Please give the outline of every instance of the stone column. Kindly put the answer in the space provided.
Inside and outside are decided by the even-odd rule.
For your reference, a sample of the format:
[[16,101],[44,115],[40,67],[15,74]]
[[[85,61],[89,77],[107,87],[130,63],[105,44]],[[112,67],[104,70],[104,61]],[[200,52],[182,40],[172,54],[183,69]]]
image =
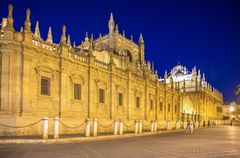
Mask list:
[[118,120],[114,120],[114,135],[118,135]]
[[139,120],[139,133],[142,133],[142,120]]
[[97,119],[95,119],[97,118],[93,119],[93,136],[96,137],[97,135]]
[[136,135],[139,131],[139,121],[137,119],[135,122],[135,133]]
[[119,135],[123,135],[123,122],[124,121],[120,120],[119,125]]
[[90,121],[87,117],[86,121],[85,134],[86,137],[89,137],[90,135]]
[[48,117],[44,117],[43,120],[43,139],[48,139]]
[[54,139],[58,139],[59,137],[59,117],[55,117],[54,120]]

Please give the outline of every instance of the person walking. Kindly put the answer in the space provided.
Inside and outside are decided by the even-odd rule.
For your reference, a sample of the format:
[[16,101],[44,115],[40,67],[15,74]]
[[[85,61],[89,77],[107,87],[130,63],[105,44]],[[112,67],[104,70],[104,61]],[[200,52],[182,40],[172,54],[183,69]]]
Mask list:
[[187,124],[186,131],[187,135],[188,133],[191,134],[193,133],[193,122],[188,121]]

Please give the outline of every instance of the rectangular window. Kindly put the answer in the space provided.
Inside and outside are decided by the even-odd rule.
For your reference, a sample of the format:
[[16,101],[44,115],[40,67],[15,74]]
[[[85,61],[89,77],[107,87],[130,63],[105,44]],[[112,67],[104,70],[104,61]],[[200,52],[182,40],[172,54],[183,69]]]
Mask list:
[[79,84],[74,84],[74,99],[77,100],[81,100],[81,85]]
[[118,102],[119,106],[122,106],[123,104],[123,94],[121,93],[119,93],[118,98]]
[[153,110],[153,100],[150,100],[150,110]]
[[136,107],[139,108],[140,108],[140,97],[136,97]]
[[99,103],[104,103],[105,101],[105,90],[103,89],[99,89]]
[[177,113],[177,105],[175,105],[175,113]]
[[170,112],[170,104],[168,104],[168,112]]
[[163,111],[163,102],[160,102],[160,111]]
[[41,93],[42,95],[46,95],[50,96],[50,78],[42,77],[41,80]]

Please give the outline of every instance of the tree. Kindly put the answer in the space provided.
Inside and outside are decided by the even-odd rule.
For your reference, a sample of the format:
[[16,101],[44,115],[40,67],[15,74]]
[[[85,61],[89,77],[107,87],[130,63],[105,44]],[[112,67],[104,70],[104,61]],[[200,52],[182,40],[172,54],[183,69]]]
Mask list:
[[236,88],[235,93],[238,97],[238,101],[240,101],[240,83]]

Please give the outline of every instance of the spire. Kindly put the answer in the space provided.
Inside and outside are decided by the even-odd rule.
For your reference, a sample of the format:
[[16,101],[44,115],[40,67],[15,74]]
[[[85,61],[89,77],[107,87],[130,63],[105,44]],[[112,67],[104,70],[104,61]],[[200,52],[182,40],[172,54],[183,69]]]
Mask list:
[[201,78],[201,73],[199,68],[198,73],[198,78]]
[[195,77],[197,75],[196,66],[194,66],[194,68],[192,69],[192,73]]
[[91,39],[89,47],[89,55],[92,56],[93,56],[93,41]]
[[114,24],[115,26],[114,22],[113,15],[111,12],[110,17],[108,24],[109,30],[109,35],[112,35],[114,32]]
[[7,23],[6,28],[12,30],[14,30],[13,23],[14,19],[13,21],[12,11],[13,13],[13,6],[14,5],[10,4],[8,6],[8,12]]
[[167,77],[167,70],[165,70],[164,79],[168,78]]
[[90,40],[93,41],[94,37],[92,33],[91,36]]
[[99,35],[99,38],[103,37],[102,36],[101,32]]
[[143,64],[145,59],[144,58],[145,55],[144,50],[144,42],[142,34],[140,34],[138,46],[139,46],[139,55],[141,63]]
[[123,29],[123,37],[125,37],[125,31]]
[[31,28],[30,15],[30,11],[29,7],[26,11],[26,19],[24,25],[24,31],[29,32],[31,32]]
[[153,67],[151,68],[154,73],[154,63],[153,61],[151,66]]
[[41,37],[39,27],[39,22],[37,21],[36,23],[34,35],[35,37],[41,39]]
[[20,30],[20,32],[23,32],[23,27],[21,27]]
[[70,34],[68,34],[67,41],[67,45],[70,46],[71,46]]
[[133,41],[133,35],[131,35],[131,41]]
[[139,39],[139,43],[144,43],[143,37],[141,32]]
[[51,27],[49,27],[47,38],[47,42],[52,43],[53,42],[52,35]]
[[85,40],[84,43],[90,42],[89,41],[88,32],[86,32]]
[[118,24],[116,24],[115,29],[115,33],[118,34],[119,32],[118,28]]
[[74,40],[73,45],[73,47],[76,47],[76,44]]
[[205,74],[203,72],[203,75],[202,80],[205,81]]
[[65,43],[66,45],[66,26],[64,24],[62,28],[62,33],[60,43],[64,45]]

